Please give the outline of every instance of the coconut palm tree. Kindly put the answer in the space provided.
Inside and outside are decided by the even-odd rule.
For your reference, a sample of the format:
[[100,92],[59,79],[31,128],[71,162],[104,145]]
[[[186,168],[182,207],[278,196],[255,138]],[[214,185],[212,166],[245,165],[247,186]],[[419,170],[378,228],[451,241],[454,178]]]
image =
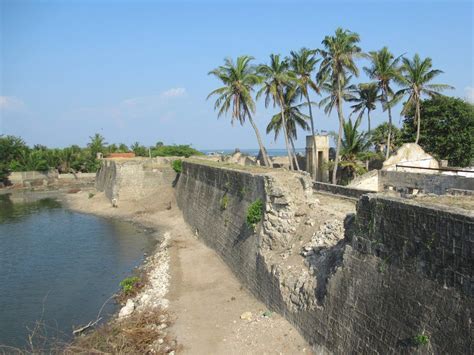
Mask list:
[[264,80],[263,85],[257,94],[257,99],[263,94],[265,94],[265,105],[267,108],[272,100],[273,102],[273,106],[279,106],[282,117],[283,126],[282,124],[285,141],[289,162],[290,169],[294,169],[294,166],[288,136],[285,112],[284,95],[285,87],[290,86],[295,80],[295,75],[289,69],[289,63],[285,60],[280,60],[280,55],[270,54],[270,65],[263,64],[258,67],[258,73],[261,74]]
[[[309,94],[309,91],[312,90],[318,94],[320,94],[320,90],[316,82],[310,77],[316,68],[316,66],[319,61],[316,57],[317,50],[310,50],[306,48],[301,48],[298,52],[292,51],[290,53],[289,63],[292,70],[296,76],[296,84],[302,97],[305,99],[308,107],[311,126],[311,132],[314,138],[315,132],[315,128],[313,115],[311,102]],[[316,166],[313,166],[312,176],[316,176]],[[316,152],[316,142],[313,138],[313,150]]]
[[368,126],[368,132],[370,135],[371,127],[370,112],[376,109],[376,102],[380,99],[378,86],[377,83],[370,83],[366,84],[359,84],[352,94],[354,97],[348,100],[355,103],[350,107],[353,109],[352,113],[359,113],[358,118],[362,118],[365,112],[367,112]]
[[342,107],[344,100],[342,90],[344,82],[349,73],[358,76],[359,71],[354,61],[355,58],[362,56],[361,48],[356,45],[361,40],[358,34],[341,28],[337,28],[334,36],[326,36],[322,42],[324,49],[318,52],[323,56],[317,77],[319,82],[327,82],[329,79],[332,90],[331,94],[334,95],[334,103],[337,109],[339,122],[339,132],[337,142],[335,163],[332,178],[333,183],[335,184],[341,144],[341,140],[344,121],[344,117]]
[[365,152],[369,148],[370,144],[367,133],[358,130],[362,117],[363,116],[359,116],[353,124],[350,118],[344,124],[343,128],[344,136],[342,139],[342,147],[341,152],[342,158],[341,165],[342,165],[349,169],[354,178],[359,167],[358,160],[360,154]]
[[270,160],[262,140],[258,129],[253,119],[252,115],[255,111],[255,103],[252,95],[255,85],[259,84],[261,80],[257,74],[254,67],[249,63],[255,58],[243,55],[237,58],[235,63],[229,58],[225,58],[225,64],[209,72],[209,75],[213,75],[225,85],[213,91],[208,95],[207,99],[214,95],[218,96],[213,109],[218,110],[218,117],[219,117],[231,110],[231,123],[237,120],[243,125],[247,117],[254,130],[263,159],[263,164],[270,167]]
[[340,85],[335,83],[329,78],[325,81],[320,83],[321,91],[327,93],[328,95],[322,98],[319,103],[319,107],[324,109],[324,112],[328,115],[330,115],[332,111],[338,104],[338,92],[339,90],[342,101],[352,101],[356,98],[353,94],[357,89],[356,85],[351,84],[352,76],[344,77],[340,81]]
[[[297,126],[308,132],[309,128],[307,121],[311,118],[301,112],[301,108],[308,104],[303,103],[297,104],[297,94],[293,87],[286,87],[284,94],[284,104],[285,106],[284,113],[286,121],[286,129],[288,136],[295,158],[295,164],[299,171],[299,165],[296,156],[296,152],[294,142],[297,138]],[[282,129],[283,116],[281,112],[274,115],[267,127],[266,132],[268,134],[274,130],[274,140],[276,141],[280,132]]]
[[97,133],[93,136],[89,137],[90,139],[90,143],[88,143],[88,146],[91,152],[92,157],[95,158],[98,152],[99,153],[105,153],[106,147],[108,143],[105,142],[105,138],[101,135]]
[[415,106],[415,121],[417,125],[417,132],[415,144],[418,143],[420,135],[420,125],[421,115],[420,108],[421,98],[424,94],[430,97],[435,97],[441,95],[440,92],[446,89],[452,89],[452,86],[444,84],[429,84],[434,78],[444,72],[436,69],[432,69],[432,62],[431,58],[425,58],[423,61],[418,54],[414,54],[413,60],[404,57],[403,60],[401,69],[402,75],[398,77],[398,81],[402,88],[395,94],[399,97],[407,95],[408,98],[403,107],[402,114],[406,114],[411,107]]
[[395,57],[388,49],[387,47],[383,47],[381,50],[369,52],[369,56],[371,63],[370,67],[364,67],[364,70],[371,79],[375,80],[381,93],[381,97],[380,98],[382,102],[384,110],[388,110],[388,119],[389,117],[386,157],[388,159],[390,152],[392,119],[391,108],[392,104],[391,100],[393,97],[394,93],[391,87],[391,81],[396,79],[400,74],[399,62],[402,56]]

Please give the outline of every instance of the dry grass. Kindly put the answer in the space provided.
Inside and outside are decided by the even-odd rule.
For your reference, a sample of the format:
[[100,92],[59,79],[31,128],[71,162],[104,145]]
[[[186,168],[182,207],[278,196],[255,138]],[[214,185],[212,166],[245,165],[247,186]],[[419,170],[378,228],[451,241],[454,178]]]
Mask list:
[[121,321],[114,321],[106,323],[90,333],[78,337],[69,345],[61,353],[68,354],[86,353],[91,354],[118,353],[123,354],[166,354],[177,350],[177,342],[168,335],[167,330],[171,323],[169,316],[165,311],[155,311],[153,312],[139,312]]
[[172,320],[165,310],[155,310],[146,312],[136,312],[123,320],[114,319],[92,330],[76,337],[69,343],[51,337],[51,330],[41,322],[37,322],[34,328],[30,330],[26,347],[20,348],[5,346],[0,346],[0,354],[13,354],[17,355],[36,354],[166,354],[178,350],[177,341],[168,334],[168,328],[172,325]]

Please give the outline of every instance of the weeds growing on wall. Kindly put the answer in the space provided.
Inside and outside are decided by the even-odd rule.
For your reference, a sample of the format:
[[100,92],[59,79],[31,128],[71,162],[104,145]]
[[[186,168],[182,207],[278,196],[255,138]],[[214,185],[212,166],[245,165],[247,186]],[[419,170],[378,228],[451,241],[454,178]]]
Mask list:
[[427,335],[423,334],[419,334],[413,337],[413,342],[416,346],[420,346],[427,345],[429,341],[429,337]]
[[172,167],[174,171],[178,174],[180,174],[182,171],[182,160],[178,159],[179,160],[174,160],[172,163]]
[[226,210],[228,206],[229,201],[229,197],[226,195],[225,195],[221,198],[220,205],[221,210]]
[[256,224],[260,222],[263,216],[263,203],[261,199],[257,199],[248,207],[247,211],[246,222],[249,227],[255,228]]

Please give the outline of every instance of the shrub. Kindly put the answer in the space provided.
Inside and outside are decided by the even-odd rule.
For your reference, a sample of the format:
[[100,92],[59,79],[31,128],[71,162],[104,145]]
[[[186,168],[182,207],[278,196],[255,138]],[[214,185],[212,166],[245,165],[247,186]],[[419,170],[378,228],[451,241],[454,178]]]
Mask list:
[[263,204],[262,200],[258,199],[255,201],[248,207],[247,212],[246,221],[248,226],[254,228],[256,224],[260,222],[263,216]]
[[0,183],[4,183],[7,182],[9,174],[9,169],[6,163],[0,162]]
[[415,345],[420,346],[428,344],[429,340],[429,338],[427,335],[423,334],[420,334],[413,337],[413,341]]
[[193,155],[202,155],[204,154],[193,148],[189,145],[161,145],[156,147],[151,150],[151,154],[153,157],[160,156],[178,156],[189,157]]
[[134,289],[134,287],[139,283],[140,279],[137,277],[128,277],[126,278],[120,282],[120,287],[121,285],[122,291],[126,294],[127,294],[131,293]]
[[182,160],[181,160],[177,159],[179,160],[174,160],[172,163],[172,167],[175,172],[179,174],[180,173],[182,172]]

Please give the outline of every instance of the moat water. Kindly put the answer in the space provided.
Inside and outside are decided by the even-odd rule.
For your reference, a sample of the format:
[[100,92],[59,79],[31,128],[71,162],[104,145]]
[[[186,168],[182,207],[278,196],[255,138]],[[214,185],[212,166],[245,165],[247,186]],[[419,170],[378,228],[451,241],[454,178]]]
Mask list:
[[[156,243],[150,232],[129,223],[73,212],[62,207],[59,201],[48,199],[26,202],[16,202],[9,195],[0,195],[0,345],[24,347],[28,336],[37,322],[42,322],[41,331],[48,339],[57,338],[67,340],[71,338],[73,328],[95,320],[101,307],[119,288],[120,281],[131,274],[134,268],[143,261],[144,253],[151,251]],[[102,310],[101,317],[107,319],[116,309],[117,305],[111,299]]]

